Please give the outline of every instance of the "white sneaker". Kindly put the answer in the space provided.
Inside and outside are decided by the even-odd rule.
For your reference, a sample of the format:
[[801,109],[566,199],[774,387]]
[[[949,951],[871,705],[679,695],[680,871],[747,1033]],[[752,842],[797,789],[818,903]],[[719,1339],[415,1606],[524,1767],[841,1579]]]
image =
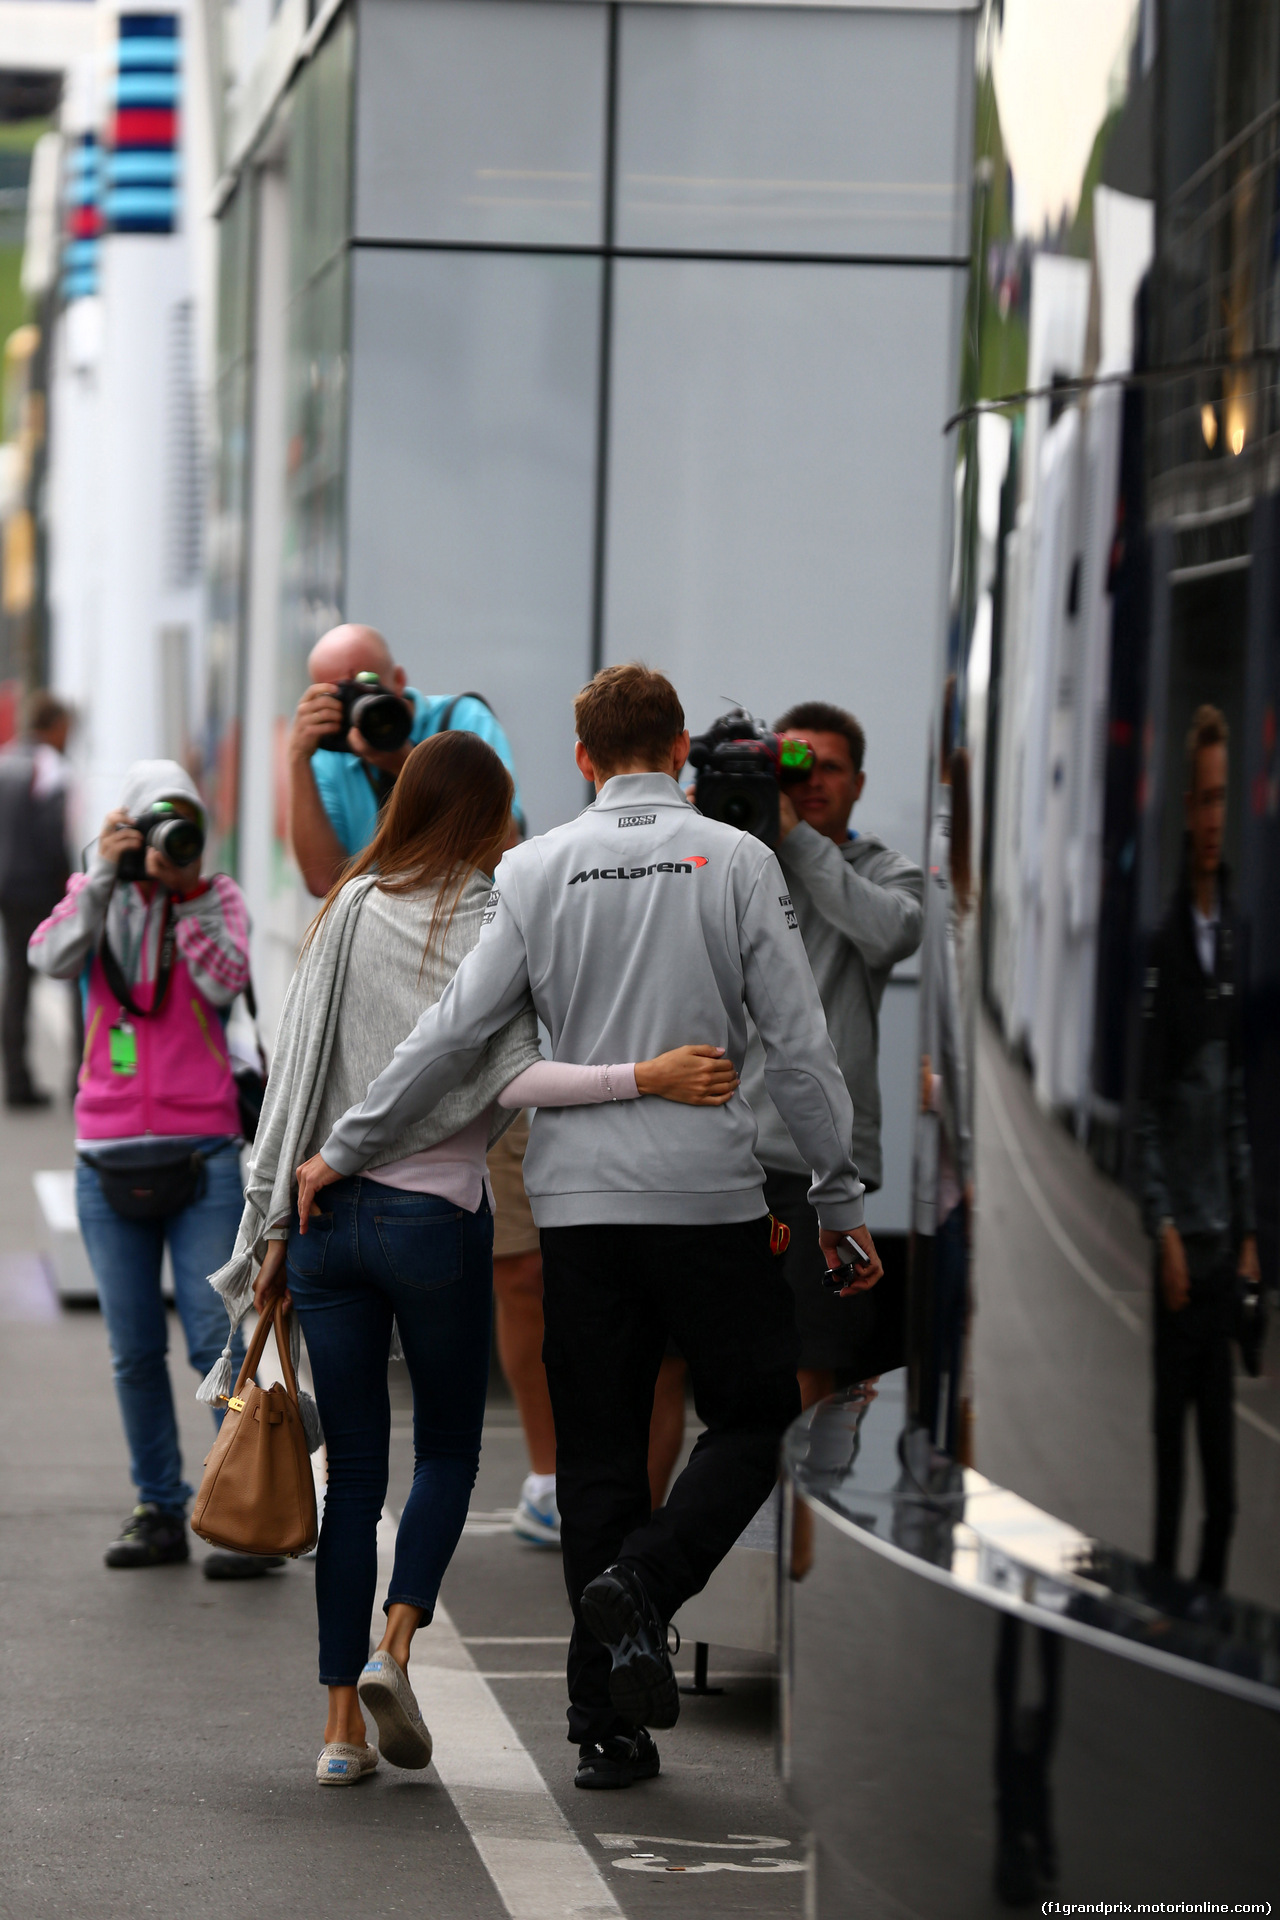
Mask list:
[[361,1746],[342,1742],[330,1742],[324,1746],[318,1758],[316,1770],[317,1783],[326,1786],[344,1786],[353,1784],[376,1769],[378,1762],[378,1752],[370,1745]]
[[432,1754],[432,1740],[404,1671],[387,1651],[379,1651],[372,1655],[363,1670],[358,1685],[359,1698],[376,1721],[379,1737],[378,1746],[382,1756],[397,1767],[416,1770],[428,1767]]
[[524,1483],[519,1503],[512,1520],[512,1532],[520,1539],[539,1546],[557,1548],[561,1547],[560,1516],[553,1491],[536,1498],[531,1485],[533,1476],[529,1476]]

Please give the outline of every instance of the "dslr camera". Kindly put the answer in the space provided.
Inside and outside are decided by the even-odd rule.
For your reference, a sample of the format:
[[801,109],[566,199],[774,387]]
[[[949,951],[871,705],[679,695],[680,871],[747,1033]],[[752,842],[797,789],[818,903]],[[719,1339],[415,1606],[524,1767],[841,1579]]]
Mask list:
[[148,848],[154,848],[175,867],[182,868],[196,860],[203,852],[206,836],[202,826],[184,815],[170,802],[160,801],[130,823],[142,835],[143,843],[140,847],[126,849],[120,856],[117,868],[119,879],[126,881],[146,880],[146,856]]
[[352,726],[359,731],[371,749],[381,752],[393,751],[405,745],[412,727],[412,715],[408,703],[395,691],[384,686],[374,672],[364,672],[338,684],[337,695],[342,707],[342,720],[339,729],[319,741],[318,748],[335,752],[348,752],[347,737]]
[[744,709],[735,707],[714,722],[709,729],[691,741],[689,761],[696,771],[696,805],[702,814],[754,835],[770,847],[777,846],[780,832],[779,789],[805,780],[814,763],[814,752],[805,742],[780,737]]

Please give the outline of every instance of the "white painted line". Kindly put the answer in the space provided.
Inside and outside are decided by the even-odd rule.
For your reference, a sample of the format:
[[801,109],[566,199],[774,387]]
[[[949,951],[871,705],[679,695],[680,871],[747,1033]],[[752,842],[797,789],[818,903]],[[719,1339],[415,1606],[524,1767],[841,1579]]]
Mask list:
[[1252,1408],[1245,1404],[1238,1401],[1234,1405],[1237,1417],[1243,1422],[1251,1426],[1275,1443],[1280,1445],[1280,1430],[1257,1414]]
[[463,1636],[464,1644],[468,1646],[557,1646],[567,1648],[569,1643],[569,1635],[557,1636]]
[[1117,1296],[1077,1246],[1058,1219],[1031,1170],[1014,1130],[993,1072],[983,1061],[980,1069],[982,1084],[993,1109],[1001,1142],[1027,1197],[1049,1235],[1064,1257],[1091,1290],[1132,1333],[1141,1332],[1141,1321],[1128,1305]]
[[[1142,1332],[1142,1323],[1122,1298],[1111,1289],[1075,1244],[1057,1217],[1039,1185],[1013,1132],[1013,1127],[993,1072],[984,1061],[980,1066],[981,1081],[994,1113],[1002,1145],[1028,1198],[1050,1236],[1069,1263],[1095,1294],[1106,1303],[1134,1334]],[[1237,1399],[1234,1408],[1237,1418],[1274,1442],[1280,1445],[1280,1430]]]
[[[434,1767],[464,1823],[511,1920],[620,1920],[622,1910],[597,1867],[565,1820],[533,1760],[472,1659],[445,1608],[438,1604],[433,1622],[415,1637],[412,1667],[413,1684],[434,1741]],[[380,1600],[374,1616],[381,1632],[381,1597],[387,1590],[394,1556],[395,1522],[385,1511],[378,1530]]]

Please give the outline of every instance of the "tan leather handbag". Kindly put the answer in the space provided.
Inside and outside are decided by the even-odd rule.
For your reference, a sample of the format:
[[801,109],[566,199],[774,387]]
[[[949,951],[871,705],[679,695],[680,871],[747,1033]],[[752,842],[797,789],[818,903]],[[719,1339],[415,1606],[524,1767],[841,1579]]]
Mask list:
[[[273,1316],[261,1315],[212,1451],[208,1454],[191,1521],[192,1530],[215,1547],[252,1554],[298,1556],[314,1547],[318,1534],[316,1501],[307,1443],[299,1410],[296,1380],[289,1351],[287,1309],[278,1301]],[[285,1383],[262,1388],[253,1379],[273,1324]]]

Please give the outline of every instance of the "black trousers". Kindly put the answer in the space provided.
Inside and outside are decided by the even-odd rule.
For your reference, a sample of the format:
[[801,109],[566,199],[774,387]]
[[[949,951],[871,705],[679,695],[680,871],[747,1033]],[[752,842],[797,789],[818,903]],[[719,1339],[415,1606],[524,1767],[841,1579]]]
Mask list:
[[[581,1592],[606,1567],[617,1562],[639,1576],[664,1622],[704,1583],[769,1495],[776,1479],[779,1437],[801,1410],[796,1377],[796,1337],[790,1292],[770,1251],[767,1215],[753,1221],[719,1226],[577,1226],[542,1230],[546,1371],[557,1434],[557,1482],[566,1584],[575,1622],[568,1658],[569,1739],[578,1744],[607,1736],[621,1725],[608,1697],[610,1657],[578,1618]],[[697,1411],[706,1428],[662,1508],[651,1514],[647,1462],[654,1385],[669,1336],[688,1362]]]
[[838,1385],[862,1378],[865,1371],[860,1365],[875,1322],[876,1305],[870,1292],[842,1298],[821,1285],[828,1266],[820,1245],[818,1218],[807,1197],[812,1177],[766,1169],[765,1202],[771,1213],[790,1228],[790,1243],[777,1263],[793,1296],[799,1344],[798,1365],[803,1369],[836,1373]]
[[1196,1580],[1219,1590],[1225,1584],[1228,1550],[1235,1519],[1235,1449],[1231,1334],[1235,1295],[1234,1263],[1194,1292],[1188,1305],[1175,1314],[1163,1306],[1157,1263],[1155,1323],[1155,1440],[1156,1488],[1155,1565],[1176,1572],[1185,1476],[1185,1432],[1187,1411],[1194,1408],[1204,1496],[1204,1516]]
[[33,1090],[27,1059],[27,1029],[32,972],[28,964],[27,949],[30,938],[46,915],[37,909],[20,906],[3,908],[5,963],[3,1011],[0,1024],[6,1095],[11,1098],[21,1098]]

